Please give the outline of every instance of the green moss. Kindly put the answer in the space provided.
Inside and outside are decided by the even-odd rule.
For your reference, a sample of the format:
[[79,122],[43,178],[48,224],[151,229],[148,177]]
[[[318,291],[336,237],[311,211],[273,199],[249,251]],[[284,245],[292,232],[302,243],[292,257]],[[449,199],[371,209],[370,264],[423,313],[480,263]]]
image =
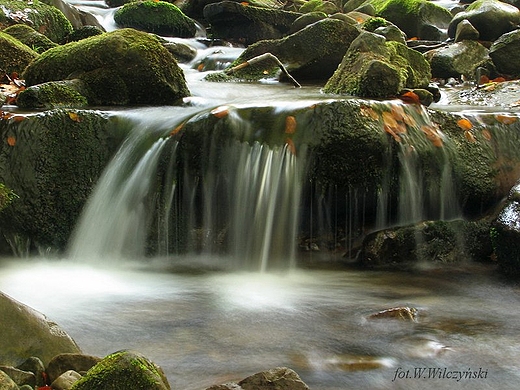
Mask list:
[[40,54],[45,51],[58,45],[52,41],[44,35],[36,31],[31,27],[27,25],[23,24],[18,24],[6,28],[3,32],[8,34],[12,36],[31,48],[35,51]]
[[195,22],[188,17],[175,5],[162,1],[145,0],[128,3],[116,11],[113,18],[120,27],[130,27],[162,35],[167,35],[187,38],[195,36],[196,30]]
[[83,26],[78,29],[74,30],[72,33],[67,36],[67,42],[79,41],[80,40],[94,36],[103,34],[103,32],[99,27],[93,26]]
[[13,72],[22,73],[28,64],[38,57],[38,53],[37,53],[29,47],[10,35],[0,31],[0,67],[1,71],[10,74]]
[[26,89],[20,93],[17,102],[18,106],[22,108],[41,108],[48,109],[64,107],[84,107],[88,105],[87,98],[80,93],[70,82],[50,82],[31,87]]
[[386,19],[379,17],[372,17],[363,22],[362,24],[362,28],[367,31],[372,32],[374,32],[377,28],[381,27],[385,27],[389,25],[390,24]]
[[[70,78],[71,74],[80,75],[97,70],[107,75],[116,74],[125,84],[131,104],[174,104],[178,99],[189,95],[183,72],[178,66],[174,58],[155,36],[132,29],[122,29],[116,31],[84,39],[80,41],[67,44],[47,51],[27,68],[24,74],[27,85],[34,85],[49,81],[56,81]],[[101,89],[92,92],[101,97],[106,93],[102,85],[98,85]]]
[[0,183],[0,212],[6,208],[11,202],[19,197],[17,194],[2,183]]
[[23,1],[0,0],[0,6],[4,11],[0,13],[0,26],[8,26],[21,23],[26,24],[45,35],[53,42],[58,43],[64,41],[65,37],[73,31],[72,26],[70,22],[60,10],[54,6],[48,5],[38,0]]

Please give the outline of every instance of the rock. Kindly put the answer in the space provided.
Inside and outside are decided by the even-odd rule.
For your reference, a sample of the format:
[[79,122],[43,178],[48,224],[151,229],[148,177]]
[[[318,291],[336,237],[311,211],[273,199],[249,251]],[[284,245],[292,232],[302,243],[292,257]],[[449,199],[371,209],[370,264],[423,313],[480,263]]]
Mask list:
[[516,30],[503,35],[493,43],[489,50],[489,54],[498,72],[507,75],[515,77],[520,76],[520,30]]
[[369,234],[365,237],[358,258],[360,265],[367,268],[396,268],[409,267],[421,262],[454,263],[467,258],[480,261],[488,260],[491,254],[491,244],[489,238],[489,222],[485,221],[479,222],[469,222],[460,220],[447,222],[441,221],[429,221],[407,226],[386,229]]
[[[78,219],[85,202],[102,171],[127,134],[124,126],[116,127],[104,112],[55,110],[55,111],[31,115],[18,122],[6,119],[0,121],[0,133],[4,138],[11,137],[16,147],[4,147],[0,149],[0,176],[3,182],[20,197],[0,213],[0,225],[3,233],[10,237],[17,237],[26,241],[30,238],[31,245],[63,250]],[[50,358],[61,352],[76,352],[78,351],[55,351]]]
[[169,384],[161,368],[142,355],[138,353],[130,351],[120,351],[107,356],[94,366],[78,381],[72,387],[73,390],[99,390],[100,388],[111,389],[136,389],[159,390],[170,390]]
[[31,27],[27,25],[23,24],[18,24],[5,28],[3,32],[10,35],[26,45],[39,54],[51,48],[58,46],[57,44],[52,41],[44,35],[36,31]]
[[369,0],[366,2],[373,5],[376,11],[376,15],[385,19],[391,22],[401,29],[410,38],[414,37],[426,40],[442,40],[441,30],[447,28],[452,18],[451,13],[446,9],[432,2],[424,0]]
[[309,12],[297,18],[293,23],[289,31],[291,34],[296,32],[313,23],[317,22],[317,21],[325,19],[328,15],[323,12]]
[[478,40],[480,35],[478,31],[468,20],[464,19],[457,26],[455,34],[455,42],[459,42],[465,40]]
[[302,14],[294,12],[268,8],[264,8],[251,5],[245,5],[237,2],[227,1],[208,4],[204,9],[204,17],[211,26],[212,33],[215,37],[238,42],[248,45],[261,40],[272,39],[279,39],[288,33],[293,23]]
[[36,2],[27,2],[4,0],[0,0],[0,7],[4,10],[0,15],[0,25],[5,26],[22,23],[30,26],[46,36],[55,43],[61,43],[72,30],[72,26],[70,22],[60,10],[53,6],[40,1]]
[[[34,357],[30,357],[19,365],[18,364],[17,368],[23,371],[27,371],[33,373],[36,381],[35,386],[40,387],[46,385],[44,378],[45,374],[45,367],[43,363],[40,358]],[[34,386],[30,386],[33,388],[34,390]]]
[[3,390],[19,390],[19,389],[17,385],[7,374],[0,370],[0,389]]
[[49,320],[42,314],[18,302],[4,294],[0,292],[0,312],[2,312],[0,319],[0,326],[3,330],[0,339],[0,361],[5,365],[11,365],[15,366],[22,363],[28,358],[32,356],[38,356],[45,363],[49,362],[53,356],[66,352],[79,352],[79,348],[71,337],[55,323]]
[[514,30],[520,21],[520,10],[513,6],[502,2],[498,0],[477,0],[467,7],[466,11],[456,14],[453,18],[448,27],[448,34],[451,39],[455,37],[458,24],[463,20],[469,21],[479,33],[479,39],[485,41],[493,41],[497,39],[503,34]]
[[86,87],[82,81],[75,79],[76,80],[53,81],[29,87],[19,93],[17,100],[17,105],[21,108],[35,109],[34,108],[42,109],[65,108],[63,107],[74,108],[80,108],[88,106],[89,102],[86,96]]
[[25,371],[11,366],[0,366],[0,371],[3,371],[5,373],[19,386],[27,385],[34,389],[36,385],[36,378],[34,373],[29,371]]
[[195,23],[192,19],[188,17],[175,5],[164,1],[159,1],[145,0],[143,1],[137,1],[125,4],[115,12],[114,17],[115,22],[121,27],[127,27],[136,29],[165,36],[188,38],[194,37],[197,31]]
[[93,26],[104,31],[102,26],[94,15],[77,7],[70,4],[64,0],[46,0],[45,3],[55,7],[61,11],[70,22],[72,26],[74,31],[78,30],[85,26]]
[[301,379],[295,371],[289,368],[283,367],[278,367],[273,369],[257,373],[246,378],[237,383],[230,383],[212,386],[205,390],[269,390],[273,389],[280,390],[308,390],[309,388]]
[[73,370],[69,370],[64,373],[54,380],[51,384],[52,390],[70,390],[73,386],[82,376],[78,373]]
[[0,67],[1,71],[10,74],[14,72],[21,74],[28,64],[38,57],[38,53],[33,50],[29,47],[10,35],[0,31]]
[[496,258],[501,272],[511,277],[518,278],[520,275],[520,180],[511,190],[507,199],[504,205],[493,224],[491,231],[491,238]]
[[190,46],[186,44],[179,42],[163,42],[163,46],[173,55],[178,62],[182,63],[186,63],[190,62],[196,58],[197,54],[197,50]]
[[69,371],[73,371],[80,374],[84,374],[95,365],[101,361],[101,358],[94,356],[77,353],[64,353],[55,356],[49,363],[46,371],[50,382],[57,380],[60,376]]
[[[88,91],[89,104],[174,104],[180,99],[189,95],[184,75],[173,57],[162,45],[158,39],[149,34],[131,29],[124,29],[95,36],[48,50],[26,68],[24,75],[27,86],[68,79],[72,73],[83,81]],[[128,67],[129,62],[132,66]]]
[[340,65],[334,74],[327,82],[323,89],[325,93],[348,94],[362,97],[385,98],[398,95],[404,88],[426,88],[431,80],[430,66],[420,53],[397,42],[385,42],[384,37],[366,31],[353,41]]
[[322,12],[326,14],[332,14],[336,13],[340,11],[337,5],[330,1],[316,0],[309,0],[300,7],[298,11],[304,14],[314,12]]
[[396,307],[394,308],[386,309],[368,316],[368,320],[381,319],[395,319],[404,321],[417,322],[417,309],[413,307]]
[[406,45],[406,34],[396,26],[392,23],[380,17],[372,17],[374,18],[369,18],[362,23],[362,27],[365,31],[372,32],[384,36],[387,41],[395,41]]
[[[359,28],[341,20],[328,18],[312,24],[294,34],[278,40],[261,41],[248,47],[229,67],[235,66],[265,53],[270,53],[274,55],[282,62],[293,77],[298,80],[321,80],[329,78],[337,67],[344,55],[348,46],[360,34]],[[273,64],[268,68],[263,63],[260,67],[251,66],[233,74],[229,79],[240,80],[257,80],[276,75],[279,69],[277,64]]]
[[490,61],[487,49],[477,41],[469,40],[453,43],[443,47],[426,52],[424,56],[430,64],[433,78],[446,78],[453,77],[458,78],[462,75],[469,79],[475,79],[475,73],[477,68],[484,65]]
[[67,37],[66,43],[78,41],[86,38],[98,35],[100,35],[104,33],[104,31],[98,27],[97,26],[87,25],[88,26],[83,26],[76,29],[70,34]]

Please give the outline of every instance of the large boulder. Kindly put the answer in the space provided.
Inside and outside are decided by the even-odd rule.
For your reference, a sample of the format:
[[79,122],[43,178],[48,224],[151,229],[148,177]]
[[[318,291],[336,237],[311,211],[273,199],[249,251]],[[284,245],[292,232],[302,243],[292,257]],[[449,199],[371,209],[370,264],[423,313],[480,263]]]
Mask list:
[[463,20],[468,20],[479,33],[479,39],[485,41],[494,41],[503,34],[514,30],[520,21],[520,10],[516,7],[497,0],[477,0],[468,6],[464,12],[457,13],[453,18],[448,27],[448,34],[451,39],[455,37],[458,24]]
[[63,249],[67,241],[93,186],[111,157],[126,135],[124,127],[114,128],[114,124],[104,113],[89,111],[82,112],[57,110],[36,115],[11,117],[0,120],[0,132],[2,139],[9,141],[0,144],[0,181],[19,196],[0,213],[0,224],[2,233],[8,237],[20,237],[24,240],[30,239],[34,248],[48,248]]
[[323,92],[339,94],[346,94],[363,97],[380,98],[385,98],[398,95],[405,88],[424,88],[428,86],[431,78],[430,67],[422,54],[398,42],[385,40],[382,36],[368,32],[364,32],[352,42],[341,64],[333,75],[327,82]]
[[[132,29],[123,29],[95,36],[48,50],[28,66],[23,75],[28,87],[47,82],[69,79],[72,73],[85,83],[87,90],[86,96],[91,104],[174,104],[180,99],[189,95],[184,76],[175,59],[155,36]],[[118,96],[118,101],[114,102],[113,95]]]
[[489,235],[490,227],[490,222],[485,220],[476,222],[457,220],[455,221],[425,221],[418,224],[400,227],[390,228],[369,234],[365,238],[358,256],[359,264],[365,268],[401,268],[413,267],[422,262],[445,264],[456,263],[469,260],[478,261],[489,261],[492,254],[491,240]]
[[483,45],[476,41],[470,40],[466,40],[454,43],[446,46],[428,51],[424,55],[430,64],[433,78],[446,78],[453,77],[457,78],[462,75],[469,79],[474,79],[476,69],[484,65],[490,61],[488,50]]
[[493,43],[489,50],[489,54],[498,72],[507,75],[516,77],[520,76],[520,29],[503,35]]
[[4,11],[0,13],[0,25],[5,26],[22,23],[31,26],[37,31],[45,35],[54,42],[59,43],[64,41],[67,35],[71,33],[73,29],[71,23],[59,9],[42,1],[34,1],[28,2],[22,1],[0,0],[0,7]]
[[14,72],[21,74],[24,70],[32,61],[38,57],[38,53],[33,50],[28,46],[12,36],[4,32],[0,32],[0,67],[1,71],[10,74]]
[[197,29],[194,21],[188,17],[175,5],[164,1],[158,1],[147,0],[143,1],[135,1],[124,5],[115,12],[114,17],[115,22],[121,27],[129,27],[160,35],[185,38],[190,38],[195,36]]
[[2,332],[0,339],[0,364],[16,366],[22,363],[32,356],[37,356],[46,364],[56,355],[67,352],[80,352],[79,348],[71,337],[61,328],[55,323],[47,319],[44,315],[0,292],[0,311],[2,315],[0,318],[0,325]]
[[409,38],[415,37],[427,40],[443,40],[443,35],[442,30],[446,29],[452,19],[451,13],[445,8],[433,2],[422,0],[367,0],[366,4],[371,4],[375,9],[375,14],[393,23],[406,33]]
[[131,389],[164,390],[170,390],[170,386],[161,368],[139,353],[130,351],[120,351],[107,356],[94,366],[78,381],[73,385],[72,390],[95,390],[104,389],[108,390]]
[[510,276],[518,278],[520,275],[520,182],[517,182],[511,190],[507,199],[495,221],[491,230],[491,237],[497,261],[502,272]]
[[29,47],[38,53],[41,53],[51,48],[58,46],[59,45],[52,41],[44,35],[38,32],[31,27],[27,25],[23,24],[17,24],[6,28],[2,31],[12,36]]
[[210,25],[212,33],[215,37],[239,42],[248,45],[260,40],[281,38],[288,33],[292,24],[301,14],[294,12],[271,8],[267,8],[231,1],[223,1],[216,3],[212,3],[205,6],[203,11],[204,17]]
[[[293,34],[281,39],[260,41],[248,47],[228,68],[232,68],[263,54],[270,53],[277,57],[286,67],[292,76],[298,80],[326,80],[332,75],[344,56],[347,49],[351,43],[361,32],[358,27],[338,19],[327,18],[312,24]],[[256,80],[267,77],[272,77],[274,73],[279,71],[278,64],[272,63],[268,67],[264,62],[256,66],[251,66],[235,72],[227,77],[237,80]]]

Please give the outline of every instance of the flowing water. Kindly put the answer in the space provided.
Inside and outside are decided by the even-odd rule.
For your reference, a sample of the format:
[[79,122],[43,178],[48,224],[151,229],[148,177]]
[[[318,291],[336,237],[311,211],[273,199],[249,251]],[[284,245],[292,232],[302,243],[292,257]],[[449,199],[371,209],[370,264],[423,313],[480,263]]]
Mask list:
[[[40,311],[61,325],[77,342],[85,353],[102,356],[121,349],[136,349],[164,368],[173,389],[198,390],[277,366],[287,366],[296,370],[310,387],[317,390],[374,389],[516,389],[520,376],[520,345],[517,339],[520,329],[520,292],[517,286],[500,280],[492,266],[462,265],[443,268],[419,269],[413,272],[371,272],[344,269],[296,269],[295,239],[301,219],[300,199],[308,189],[305,182],[306,154],[304,147],[295,154],[290,145],[274,147],[255,142],[234,142],[222,153],[207,156],[208,167],[198,179],[185,177],[176,165],[178,149],[171,131],[198,114],[226,104],[233,126],[250,133],[256,130],[234,110],[247,105],[272,105],[282,111],[330,98],[320,94],[319,87],[308,86],[298,90],[280,83],[221,85],[201,82],[202,75],[187,64],[184,68],[192,96],[187,107],[166,107],[124,110],[114,113],[134,123],[134,129],[104,173],[86,207],[66,259],[5,259],[0,262],[0,290]],[[403,149],[398,156],[402,179],[398,223],[412,223],[427,217],[449,219],[460,216],[449,168],[443,169],[439,184],[432,187],[417,165],[413,151]],[[313,194],[310,217],[318,220],[310,226],[332,225],[337,221],[335,205],[343,204],[347,214],[344,230],[350,235],[342,238],[349,249],[353,231],[364,226],[367,193],[353,187],[346,193]],[[417,322],[367,318],[373,313],[400,305],[418,308]],[[376,226],[382,228],[391,224],[384,182],[377,196]],[[184,234],[199,235],[190,242],[198,242],[184,254],[177,253],[171,241]],[[158,238],[160,256],[143,260],[150,228]],[[169,183],[157,194],[154,172],[165,163]],[[81,2],[86,7],[102,8],[97,15],[108,29],[114,29],[109,12],[95,2]],[[230,48],[199,49],[200,56],[214,53],[225,58],[236,56],[238,50]],[[228,237],[229,250],[221,254],[219,240],[222,235]],[[150,217],[159,197],[161,208],[157,220]],[[180,226],[174,218],[184,216]],[[182,187],[175,178],[183,176]],[[310,250],[305,256],[319,256]]]

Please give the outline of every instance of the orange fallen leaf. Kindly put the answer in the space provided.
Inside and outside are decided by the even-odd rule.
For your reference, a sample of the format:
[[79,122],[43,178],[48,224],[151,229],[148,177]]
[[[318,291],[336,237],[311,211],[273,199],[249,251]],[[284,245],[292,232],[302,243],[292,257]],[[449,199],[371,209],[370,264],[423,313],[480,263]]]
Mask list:
[[200,73],[201,72],[203,71],[205,67],[204,63],[200,63],[197,67],[197,69]]
[[392,136],[396,142],[400,143],[402,141],[400,136],[391,128],[389,126],[385,125],[384,128],[385,132],[386,132]]
[[500,123],[508,125],[513,123],[516,122],[517,118],[518,117],[507,115],[501,114],[497,114],[495,117],[496,120]]
[[212,110],[211,109],[211,114],[218,118],[222,118],[227,116],[229,113],[229,107],[227,106],[220,106],[216,108]]
[[249,4],[249,2],[243,1],[240,3],[242,6],[248,6]]
[[68,115],[70,119],[76,122],[81,122],[81,119],[78,113],[74,112],[69,112]]
[[19,115],[13,115],[9,118],[15,121],[16,122],[20,122],[25,120],[26,118],[25,116]]
[[183,129],[185,122],[183,122],[176,127],[170,132],[170,136],[173,136],[180,132]]
[[361,106],[360,110],[362,115],[373,120],[378,120],[379,118],[379,114],[372,108],[368,106]]
[[492,81],[496,83],[504,82],[507,80],[503,77],[498,77],[492,80]]
[[399,96],[400,99],[406,103],[415,104],[421,104],[419,96],[415,93],[411,91],[409,91]]
[[457,121],[457,125],[463,130],[470,130],[473,126],[471,122],[467,119],[466,118],[462,118]]
[[480,77],[479,84],[480,85],[486,84],[490,82],[490,81],[489,77],[485,75],[481,75]]
[[291,153],[292,154],[296,156],[296,148],[294,143],[292,139],[287,137],[285,141],[288,149]]
[[396,128],[397,126],[397,122],[391,112],[385,111],[382,114],[383,123],[387,126],[391,128]]
[[15,146],[16,144],[16,138],[14,136],[10,136],[7,138],[7,142],[9,146]]
[[464,133],[465,136],[468,141],[472,143],[476,142],[476,140],[473,134],[469,130],[465,130]]
[[290,115],[285,118],[285,133],[288,134],[294,134],[296,130],[297,124],[297,122],[294,116],[293,116]]
[[492,138],[492,136],[489,130],[485,129],[482,130],[482,135],[486,140],[490,141]]

